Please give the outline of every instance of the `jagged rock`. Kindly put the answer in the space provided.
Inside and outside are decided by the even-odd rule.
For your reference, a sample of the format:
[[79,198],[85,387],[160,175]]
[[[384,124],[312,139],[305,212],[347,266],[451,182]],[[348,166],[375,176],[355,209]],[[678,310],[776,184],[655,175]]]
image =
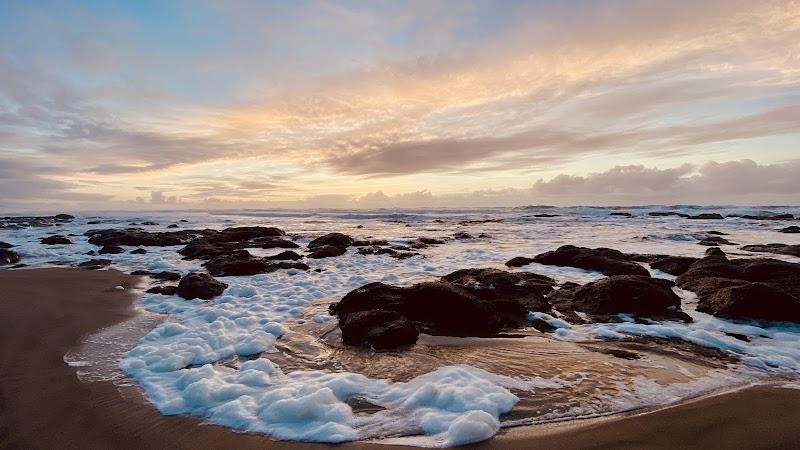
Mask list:
[[19,255],[15,252],[6,248],[0,248],[0,265],[14,264],[19,263],[20,259]]
[[649,276],[648,270],[636,263],[627,261],[624,254],[616,250],[605,248],[592,249],[567,245],[555,250],[538,255],[533,258],[533,262],[548,265],[567,266],[596,271],[609,275],[634,275]]
[[164,295],[175,295],[177,291],[177,286],[157,286],[151,288],[146,291],[146,293],[152,293]]
[[474,238],[470,233],[464,231],[460,231],[453,234],[454,239],[461,240],[475,239]]
[[482,269],[473,268],[458,270],[442,277],[442,280],[447,281],[462,288],[481,299],[488,300],[502,309],[508,309],[515,313],[526,314],[518,308],[519,304],[524,307],[524,311],[549,311],[550,307],[544,297],[551,293],[555,284],[555,280],[539,274],[522,272],[508,272],[501,270],[488,268]]
[[149,232],[139,229],[109,229],[105,230],[90,230],[83,234],[89,237],[89,243],[101,246],[110,245],[123,246],[171,246],[180,245],[188,242],[199,235],[195,232],[188,231],[166,232]]
[[124,252],[124,249],[118,246],[112,245],[105,245],[97,252],[100,254],[119,254]]
[[68,245],[73,243],[69,238],[59,235],[55,235],[39,239],[42,244],[51,245]]
[[218,281],[207,273],[193,272],[184,276],[180,281],[175,292],[183,298],[191,300],[197,298],[207,300],[217,296],[221,295],[228,286],[228,284]]
[[144,249],[142,248],[138,248],[133,250],[129,253],[134,254],[145,254],[148,252]]
[[201,238],[193,241],[177,252],[187,259],[209,259],[216,256],[247,248],[259,248],[263,249],[280,248],[298,248],[299,245],[291,241],[277,237],[261,237],[249,240],[234,242],[223,242]]
[[427,237],[419,237],[417,240],[419,243],[427,245],[440,245],[445,244],[445,241],[440,239],[433,238]]
[[624,313],[639,317],[691,321],[691,318],[680,310],[680,298],[671,289],[672,283],[666,280],[634,275],[614,275],[585,285],[571,288],[562,287],[548,298],[553,307],[564,314],[569,320],[580,322],[581,320],[574,311],[585,313],[595,318],[612,321],[614,315]]
[[795,256],[800,257],[800,245],[790,245],[778,243],[770,243],[772,244],[758,245],[746,245],[740,248],[744,250],[752,252],[762,252]]
[[298,260],[303,258],[303,256],[293,251],[285,251],[265,258],[271,260]]

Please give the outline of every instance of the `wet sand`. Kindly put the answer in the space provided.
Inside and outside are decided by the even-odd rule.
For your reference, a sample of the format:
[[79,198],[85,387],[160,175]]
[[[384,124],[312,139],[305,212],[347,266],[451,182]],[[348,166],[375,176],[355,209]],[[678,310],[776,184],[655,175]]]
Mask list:
[[[391,446],[359,443],[338,446],[277,442],[263,436],[240,434],[190,418],[161,416],[139,395],[123,395],[112,383],[81,383],[74,370],[63,362],[63,355],[78,346],[82,337],[130,317],[135,293],[129,289],[137,284],[138,278],[114,271],[87,271],[72,269],[27,269],[23,270],[0,270],[0,448],[78,448],[85,449],[104,448],[282,448],[289,449],[372,448],[387,449]],[[800,434],[800,390],[760,387],[701,400],[646,414],[572,424],[517,428],[504,431],[490,441],[476,445],[472,448],[798,448]],[[126,290],[113,289],[118,285],[126,286]]]

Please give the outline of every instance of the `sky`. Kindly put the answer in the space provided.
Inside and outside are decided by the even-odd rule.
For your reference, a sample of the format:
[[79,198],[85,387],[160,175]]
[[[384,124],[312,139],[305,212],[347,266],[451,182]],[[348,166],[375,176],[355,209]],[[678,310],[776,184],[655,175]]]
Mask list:
[[460,207],[464,206],[690,204],[800,204],[800,1],[705,0],[413,1],[22,1],[0,0],[0,210],[58,209]]

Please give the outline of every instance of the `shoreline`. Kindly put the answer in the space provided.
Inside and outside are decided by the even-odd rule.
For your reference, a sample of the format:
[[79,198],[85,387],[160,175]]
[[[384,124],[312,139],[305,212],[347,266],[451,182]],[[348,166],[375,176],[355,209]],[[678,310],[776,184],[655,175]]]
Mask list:
[[[63,362],[64,355],[78,347],[84,337],[134,316],[139,278],[113,270],[93,271],[65,268],[37,268],[0,271],[0,433],[0,448],[136,448],[159,447],[182,448],[241,448],[330,449],[332,445],[275,441],[266,436],[235,432],[220,426],[204,424],[197,418],[161,415],[143,397],[138,388],[135,395],[127,395],[111,382],[81,383],[74,368]],[[751,448],[788,448],[800,438],[800,390],[766,386],[757,386],[679,402],[656,410],[539,425],[524,425],[505,428],[491,440],[469,446],[473,448],[667,448],[679,446],[699,447],[704,446]],[[396,446],[371,442],[355,442],[336,446],[347,448],[392,448]],[[124,286],[125,290],[114,289],[118,285]]]

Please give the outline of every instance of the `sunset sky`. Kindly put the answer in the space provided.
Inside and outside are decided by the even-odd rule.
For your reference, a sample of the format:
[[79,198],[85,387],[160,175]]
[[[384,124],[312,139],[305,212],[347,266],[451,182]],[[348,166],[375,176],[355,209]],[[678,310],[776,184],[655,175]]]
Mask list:
[[82,209],[290,207],[378,207],[691,203],[800,204],[800,1],[417,1],[319,1],[53,2],[0,0],[0,210],[59,208]]

